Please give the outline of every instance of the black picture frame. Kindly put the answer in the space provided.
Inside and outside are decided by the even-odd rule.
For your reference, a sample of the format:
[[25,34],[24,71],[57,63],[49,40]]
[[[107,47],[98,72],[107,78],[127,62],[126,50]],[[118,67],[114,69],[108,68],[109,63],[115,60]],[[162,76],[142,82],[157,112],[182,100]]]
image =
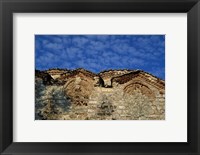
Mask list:
[[[50,154],[111,154],[117,154],[121,155],[128,154],[168,154],[195,155],[200,154],[200,95],[198,95],[200,87],[200,56],[199,52],[200,48],[200,4],[199,0],[0,0],[0,150],[1,154]],[[187,27],[188,25],[187,33],[188,37],[187,42],[188,42],[187,57],[188,62],[187,66],[188,72],[187,76],[188,106],[188,143],[169,143],[165,142],[161,143],[84,143],[40,143],[23,143],[13,142],[13,81],[13,13],[49,13],[49,12],[53,13],[74,12],[91,12],[89,13],[98,12],[119,13],[130,12],[161,13],[187,13]]]

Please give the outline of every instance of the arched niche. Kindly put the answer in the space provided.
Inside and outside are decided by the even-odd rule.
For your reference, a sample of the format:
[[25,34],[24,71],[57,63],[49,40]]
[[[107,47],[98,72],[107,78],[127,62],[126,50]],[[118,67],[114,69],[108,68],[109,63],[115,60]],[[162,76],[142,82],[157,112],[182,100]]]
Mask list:
[[123,90],[124,91],[124,95],[134,95],[141,94],[148,97],[149,98],[154,99],[155,97],[155,93],[150,89],[148,85],[138,81],[134,81],[136,82],[132,82],[125,86]]

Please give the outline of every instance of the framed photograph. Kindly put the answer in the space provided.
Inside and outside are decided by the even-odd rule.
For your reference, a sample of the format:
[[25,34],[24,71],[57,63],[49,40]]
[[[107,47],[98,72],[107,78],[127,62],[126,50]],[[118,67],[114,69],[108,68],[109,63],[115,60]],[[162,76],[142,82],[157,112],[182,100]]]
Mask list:
[[199,88],[199,72],[198,62],[200,58],[198,53],[199,49],[199,15],[200,4],[198,0],[190,1],[185,0],[175,1],[166,0],[146,1],[126,0],[111,0],[107,1],[99,0],[88,1],[52,0],[0,0],[0,56],[1,60],[0,71],[0,115],[1,119],[0,123],[0,147],[1,154],[111,154],[200,154],[199,100],[198,96]]

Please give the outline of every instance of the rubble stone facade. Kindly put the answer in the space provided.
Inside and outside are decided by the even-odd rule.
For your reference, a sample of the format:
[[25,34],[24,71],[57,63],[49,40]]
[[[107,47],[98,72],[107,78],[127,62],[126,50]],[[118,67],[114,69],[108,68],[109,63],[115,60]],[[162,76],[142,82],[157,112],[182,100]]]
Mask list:
[[[72,120],[165,120],[165,82],[162,80],[146,72],[139,70],[112,70],[104,71],[98,74],[95,74],[89,71],[82,69],[77,69],[72,71],[66,70],[52,70],[44,71],[43,75],[50,75],[54,80],[53,84],[51,78],[51,85],[45,85],[41,76],[36,75],[36,110],[35,114],[37,119],[49,119]],[[45,92],[49,92],[49,95],[45,95]],[[40,80],[40,85],[38,84],[38,80]],[[40,100],[41,97],[43,101]]]

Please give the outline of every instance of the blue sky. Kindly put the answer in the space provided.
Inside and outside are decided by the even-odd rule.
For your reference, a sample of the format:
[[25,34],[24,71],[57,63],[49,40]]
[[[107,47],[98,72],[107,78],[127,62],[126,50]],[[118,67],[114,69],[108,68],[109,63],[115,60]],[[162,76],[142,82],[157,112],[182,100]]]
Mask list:
[[113,69],[140,69],[150,73],[162,79],[165,79],[165,35],[35,35],[35,61],[36,69],[45,70],[51,68],[64,68],[69,69],[84,68],[93,72],[97,73],[104,70]]

